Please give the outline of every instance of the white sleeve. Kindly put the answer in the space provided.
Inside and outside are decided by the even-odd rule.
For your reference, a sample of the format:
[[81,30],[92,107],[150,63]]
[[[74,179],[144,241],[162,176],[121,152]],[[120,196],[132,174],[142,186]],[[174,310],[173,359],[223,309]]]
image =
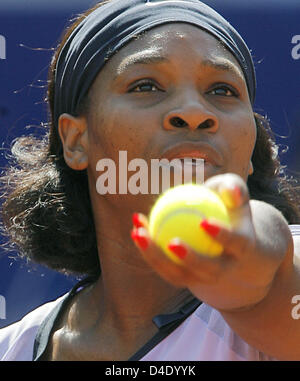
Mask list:
[[48,314],[59,302],[63,296],[53,301],[52,301],[42,305],[26,315],[20,320],[6,327],[0,329],[0,361],[32,361],[34,343],[37,331],[41,323]]
[[293,236],[300,235],[300,225],[294,224],[290,225],[289,226],[289,227]]

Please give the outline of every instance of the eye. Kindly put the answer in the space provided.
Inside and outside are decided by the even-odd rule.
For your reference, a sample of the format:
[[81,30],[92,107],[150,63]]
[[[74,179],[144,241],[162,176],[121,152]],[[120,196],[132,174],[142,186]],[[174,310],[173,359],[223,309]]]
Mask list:
[[136,84],[129,89],[129,92],[132,93],[152,92],[159,91],[159,89],[153,82],[148,80],[143,80],[145,81],[142,81],[137,84]]
[[239,93],[235,89],[228,85],[220,85],[218,86],[217,86],[212,90],[209,92],[213,95],[228,97],[238,97],[239,95]]

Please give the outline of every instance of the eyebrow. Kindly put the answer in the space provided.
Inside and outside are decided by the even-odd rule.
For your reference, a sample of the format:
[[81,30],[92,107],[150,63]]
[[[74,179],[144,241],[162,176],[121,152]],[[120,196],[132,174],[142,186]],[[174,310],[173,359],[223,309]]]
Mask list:
[[141,65],[159,64],[164,63],[169,63],[171,62],[168,58],[161,55],[159,53],[157,50],[149,50],[147,51],[139,52],[129,56],[124,59],[120,64],[117,70],[117,75],[113,78],[116,78],[132,66],[140,64]]
[[204,66],[209,67],[218,71],[223,71],[232,73],[241,77],[242,76],[240,67],[231,62],[229,59],[224,58],[220,58],[216,60],[205,60],[201,62],[202,66]]
[[[160,54],[156,51],[150,50],[149,51],[139,52],[125,58],[121,63],[117,70],[117,75],[113,78],[115,79],[124,72],[131,67],[137,65],[145,65],[158,64],[171,63],[170,59]],[[226,58],[218,58],[213,60],[211,59],[207,59],[201,62],[201,65],[219,71],[228,72],[238,77],[243,78],[242,70],[236,65]]]

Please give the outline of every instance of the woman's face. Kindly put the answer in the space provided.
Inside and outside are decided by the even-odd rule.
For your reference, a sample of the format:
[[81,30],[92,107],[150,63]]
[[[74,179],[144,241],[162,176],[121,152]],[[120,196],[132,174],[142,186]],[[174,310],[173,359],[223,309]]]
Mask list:
[[[119,151],[127,151],[127,161],[138,158],[143,159],[150,165],[151,159],[193,157],[197,158],[206,157],[204,180],[214,175],[230,172],[240,175],[245,181],[252,172],[251,158],[256,140],[256,126],[246,84],[242,70],[233,56],[213,36],[194,26],[181,23],[174,23],[157,27],[129,43],[110,59],[95,80],[89,93],[90,105],[88,119],[89,160],[88,169],[90,184],[95,189],[99,172],[95,171],[98,159],[109,158],[119,165]],[[142,211],[138,196],[131,196],[137,210]]]

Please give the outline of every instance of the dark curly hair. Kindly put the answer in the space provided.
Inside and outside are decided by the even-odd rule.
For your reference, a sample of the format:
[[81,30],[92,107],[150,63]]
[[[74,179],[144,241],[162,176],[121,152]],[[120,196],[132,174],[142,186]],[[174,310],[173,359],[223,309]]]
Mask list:
[[[8,239],[9,247],[17,251],[19,256],[66,274],[83,275],[98,277],[101,272],[91,205],[86,171],[74,171],[64,161],[62,144],[57,131],[53,126],[54,78],[56,63],[60,50],[74,29],[87,15],[107,1],[100,3],[80,16],[67,29],[54,55],[50,66],[47,97],[49,108],[49,118],[48,129],[42,139],[31,136],[17,138],[12,147],[12,162],[0,179],[1,183],[3,230]],[[283,215],[289,224],[300,224],[300,198],[292,178],[288,178],[279,160],[278,147],[267,119],[257,113],[254,113],[257,129],[257,139],[252,158],[254,173],[248,177],[248,186],[251,198],[264,201],[276,207]],[[88,111],[89,102],[87,95],[79,110],[79,115],[85,115]]]

